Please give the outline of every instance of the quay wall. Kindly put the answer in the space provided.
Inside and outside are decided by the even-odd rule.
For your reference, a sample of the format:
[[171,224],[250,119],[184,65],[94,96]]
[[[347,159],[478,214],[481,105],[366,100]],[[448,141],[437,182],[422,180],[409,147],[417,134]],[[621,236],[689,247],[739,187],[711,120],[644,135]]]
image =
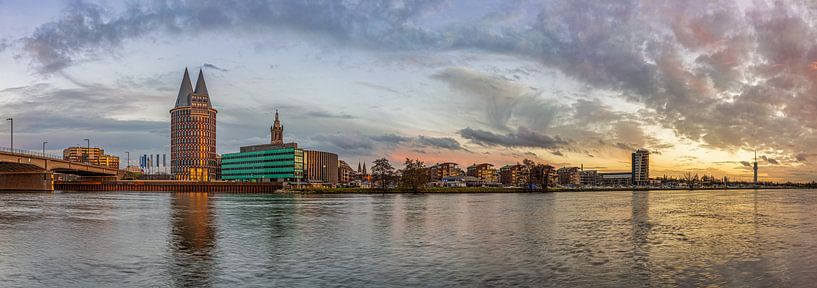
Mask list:
[[184,181],[115,181],[111,182],[93,181],[73,181],[59,182],[54,182],[54,189],[64,191],[133,191],[156,192],[204,192],[247,193],[273,193],[282,188],[282,184],[273,182],[269,183],[227,182],[206,182]]

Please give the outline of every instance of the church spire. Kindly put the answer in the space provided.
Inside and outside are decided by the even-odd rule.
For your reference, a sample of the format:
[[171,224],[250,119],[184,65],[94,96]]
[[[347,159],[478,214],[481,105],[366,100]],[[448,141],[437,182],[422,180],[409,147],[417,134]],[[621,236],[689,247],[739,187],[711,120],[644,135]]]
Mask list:
[[191,106],[190,96],[193,92],[193,88],[190,80],[189,73],[187,67],[185,69],[181,85],[177,99],[175,107]]
[[271,128],[271,144],[278,145],[282,145],[283,143],[283,127],[280,122],[279,117],[278,111],[276,108],[274,124]]

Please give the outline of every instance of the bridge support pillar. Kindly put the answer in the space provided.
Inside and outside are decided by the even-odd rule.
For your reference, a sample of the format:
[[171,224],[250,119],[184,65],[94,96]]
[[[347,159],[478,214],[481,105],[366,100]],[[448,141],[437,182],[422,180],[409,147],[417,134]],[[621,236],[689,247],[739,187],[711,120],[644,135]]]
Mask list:
[[0,191],[54,191],[53,178],[53,174],[48,172],[40,172],[38,173],[22,173],[12,174],[0,173]]

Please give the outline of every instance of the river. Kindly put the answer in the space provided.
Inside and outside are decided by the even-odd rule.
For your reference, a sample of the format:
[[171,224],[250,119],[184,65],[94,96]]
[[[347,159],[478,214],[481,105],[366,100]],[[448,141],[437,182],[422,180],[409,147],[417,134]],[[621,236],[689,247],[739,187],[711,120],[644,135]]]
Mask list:
[[804,190],[730,191],[581,192],[517,194],[272,195],[184,193],[0,193],[0,286],[7,287],[191,287],[441,287],[445,286],[614,287],[707,286],[760,287],[805,287],[817,284],[817,191]]

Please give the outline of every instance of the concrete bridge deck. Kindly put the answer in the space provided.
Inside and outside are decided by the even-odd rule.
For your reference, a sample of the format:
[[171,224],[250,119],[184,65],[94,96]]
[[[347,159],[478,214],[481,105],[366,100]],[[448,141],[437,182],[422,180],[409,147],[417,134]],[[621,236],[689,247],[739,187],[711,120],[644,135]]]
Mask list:
[[119,175],[119,169],[90,164],[69,161],[46,154],[22,150],[4,148],[0,147],[0,190],[13,191],[49,191],[53,190],[53,173],[69,174],[83,176],[103,177],[116,179]]

